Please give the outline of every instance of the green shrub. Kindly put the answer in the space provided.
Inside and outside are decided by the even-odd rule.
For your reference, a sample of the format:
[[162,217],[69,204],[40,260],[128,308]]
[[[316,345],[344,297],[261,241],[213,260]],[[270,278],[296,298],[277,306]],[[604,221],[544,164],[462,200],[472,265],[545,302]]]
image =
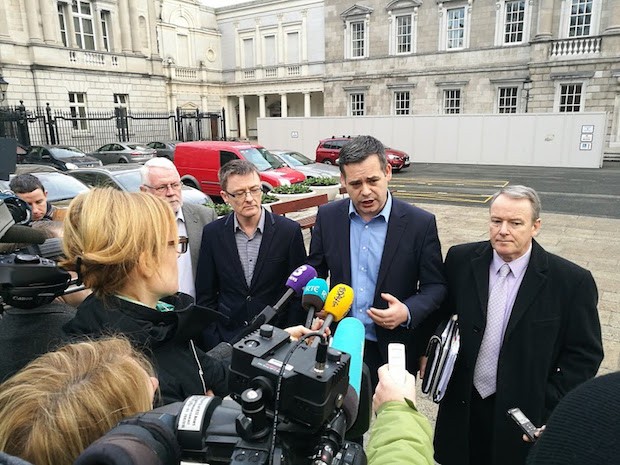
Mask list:
[[229,205],[225,203],[214,203],[214,204],[209,205],[214,208],[217,215],[218,216],[223,216],[231,212],[232,212],[232,207]]
[[270,193],[279,194],[295,194],[310,193],[311,191],[310,187],[302,183],[298,183],[288,186],[279,186],[273,189]]
[[339,184],[339,179],[334,177],[323,176],[325,177],[311,177],[306,179],[303,183],[308,186],[333,186]]
[[276,202],[280,200],[280,199],[274,196],[267,194],[263,193],[261,203],[263,204],[267,204]]

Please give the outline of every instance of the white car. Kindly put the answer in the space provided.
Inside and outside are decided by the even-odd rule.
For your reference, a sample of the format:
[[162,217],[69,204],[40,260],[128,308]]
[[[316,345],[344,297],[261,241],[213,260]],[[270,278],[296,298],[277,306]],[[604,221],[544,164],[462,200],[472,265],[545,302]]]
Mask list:
[[268,150],[273,155],[286,166],[301,172],[308,178],[317,177],[331,177],[339,179],[340,177],[340,171],[338,167],[321,163],[317,163],[300,153],[295,151],[281,150]]

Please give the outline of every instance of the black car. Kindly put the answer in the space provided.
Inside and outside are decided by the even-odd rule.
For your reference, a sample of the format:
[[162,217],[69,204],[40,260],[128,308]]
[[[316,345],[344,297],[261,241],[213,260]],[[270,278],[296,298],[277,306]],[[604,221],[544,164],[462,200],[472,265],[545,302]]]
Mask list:
[[95,158],[89,156],[76,147],[63,145],[49,145],[45,146],[32,146],[19,163],[49,165],[62,171],[66,171],[72,169],[90,167],[96,167],[101,166],[101,161]]

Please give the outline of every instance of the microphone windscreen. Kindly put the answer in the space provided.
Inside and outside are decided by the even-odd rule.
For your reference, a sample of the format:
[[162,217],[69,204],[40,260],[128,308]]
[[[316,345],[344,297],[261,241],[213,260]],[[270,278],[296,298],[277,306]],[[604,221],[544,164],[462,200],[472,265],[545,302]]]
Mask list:
[[349,317],[343,319],[339,324],[335,332],[332,342],[332,348],[348,353],[351,357],[349,372],[349,383],[354,389],[359,397],[362,375],[362,371],[365,336],[365,329],[363,323],[355,318]]
[[326,280],[321,278],[312,278],[307,284],[304,289],[302,299],[302,305],[304,309],[309,310],[310,307],[314,307],[318,312],[322,309],[329,290]]
[[308,284],[308,282],[317,276],[317,272],[312,266],[308,265],[302,265],[293,271],[287,280],[286,286],[294,290],[296,294],[301,295],[304,287]]
[[46,235],[41,230],[30,228],[32,227],[21,225],[11,225],[0,238],[0,243],[14,243],[37,244],[43,244],[46,239]]
[[354,424],[356,420],[358,415],[359,405],[359,399],[358,395],[353,387],[349,384],[347,392],[344,398],[342,408],[344,412],[345,416],[347,420],[347,430]]
[[341,320],[348,312],[353,302],[354,296],[354,291],[350,286],[343,284],[337,284],[332,288],[328,294],[323,307],[324,311],[333,316],[333,320],[337,322]]

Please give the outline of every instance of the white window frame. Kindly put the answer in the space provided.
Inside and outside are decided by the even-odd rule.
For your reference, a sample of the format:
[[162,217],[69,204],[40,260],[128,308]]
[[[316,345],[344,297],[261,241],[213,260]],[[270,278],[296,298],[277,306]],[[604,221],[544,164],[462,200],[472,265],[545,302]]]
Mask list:
[[100,18],[102,38],[102,42],[104,50],[110,52],[112,49],[112,31],[111,12],[108,10],[102,10],[100,13]]
[[[78,0],[73,4],[71,6],[71,13],[74,26],[75,38],[77,47],[84,50],[97,50],[97,44],[95,30],[95,16],[93,15],[94,7],[93,3],[91,1],[83,0]],[[90,12],[89,14],[82,12],[82,3],[88,3]],[[91,34],[84,32],[84,25],[89,21],[92,32]],[[88,48],[86,45],[86,40],[88,37],[92,37],[92,48]],[[74,6],[77,7],[77,12],[72,10]],[[76,28],[76,22],[80,26]]]
[[[269,29],[267,30],[261,30],[261,54],[262,52],[261,62],[264,66],[268,68],[272,68],[277,67],[280,61],[279,52],[279,38],[276,29]],[[273,42],[274,50],[273,48],[274,59],[274,63],[268,63],[267,56],[268,47],[267,46],[267,40],[269,37],[273,37]]]
[[[496,98],[495,107],[496,113],[501,114],[514,114],[520,112],[521,106],[519,103],[521,99],[521,95],[522,86],[513,84],[509,85],[498,85],[496,91]],[[506,105],[502,106],[501,101],[507,98],[514,99],[514,105]],[[505,90],[509,90],[514,91],[514,95],[507,96],[502,96],[502,92]],[[502,108],[511,109],[515,111],[502,111]]]
[[71,41],[69,37],[70,32],[68,28],[67,21],[68,5],[62,2],[58,2],[57,7],[59,23],[59,28],[61,40],[64,46],[68,47]]
[[524,4],[524,12],[522,36],[522,41],[506,42],[506,26],[507,4],[517,0],[499,0],[496,4],[496,19],[495,42],[495,46],[511,46],[528,43],[531,31],[532,0],[522,0]]
[[562,0],[561,5],[560,24],[559,37],[564,39],[569,38],[590,37],[599,35],[601,8],[601,0],[592,0],[592,5],[590,30],[588,35],[578,36],[570,36],[571,9],[572,11],[573,0]]
[[[86,92],[68,92],[69,107],[69,111],[72,117],[86,118],[88,114],[88,104]],[[88,120],[81,120],[79,121],[72,121],[73,130],[78,131],[88,131],[89,127]]]
[[[470,33],[472,0],[467,0],[467,2],[455,1],[457,2],[445,1],[438,4],[439,14],[439,44],[438,46],[440,51],[457,51],[469,48],[470,40]],[[449,11],[463,8],[463,42],[461,47],[452,47],[448,48],[449,42],[448,36],[449,18]]]
[[[442,89],[441,113],[445,115],[463,114],[463,92],[462,88],[458,87],[447,87]],[[448,100],[454,100],[454,97],[447,94],[451,92],[458,92],[458,107],[447,107]],[[447,111],[452,108],[454,108],[458,111]]]
[[[251,31],[243,32],[238,33],[239,53],[239,60],[238,65],[241,69],[248,70],[252,70],[256,68],[257,61],[259,57],[257,55],[257,41],[255,35],[255,31],[253,28]],[[253,66],[246,66],[245,45],[245,40],[252,40],[252,50],[253,56],[252,55]]]
[[114,93],[113,96],[114,106],[117,107],[121,107],[125,108],[129,111],[129,94]]
[[357,91],[355,92],[350,92],[348,96],[348,116],[366,116],[366,96],[365,92]]
[[[396,116],[406,116],[412,114],[412,97],[410,89],[395,89],[392,93],[392,114]],[[407,101],[406,108],[400,107],[399,106],[398,96],[401,94],[407,96],[406,101]]]
[[[574,113],[581,112],[585,111],[585,105],[586,89],[587,85],[586,81],[582,80],[574,80],[564,80],[556,82],[555,87],[554,112],[559,113]],[[565,86],[571,86],[574,85],[580,85],[581,87],[579,106],[579,109],[576,111],[565,112],[567,111],[561,111],[562,107],[561,101],[562,95],[562,88]]]
[[[370,16],[373,11],[372,8],[356,5],[346,10],[340,15],[344,23],[343,39],[344,41],[344,58],[348,60],[354,60],[365,59],[370,56]],[[353,29],[352,24],[362,23],[363,29],[363,37],[362,41],[363,53],[358,56],[353,56]]]
[[[284,38],[284,55],[286,64],[296,65],[302,63],[302,31],[299,29],[289,29],[285,31]],[[289,44],[289,38],[290,34],[297,34],[297,44],[298,58],[297,62],[289,61],[289,52],[288,48]]]
[[[422,0],[391,0],[385,8],[388,14],[390,27],[389,40],[389,55],[408,55],[417,53],[417,45],[418,9],[422,4]],[[398,18],[408,16],[411,18],[411,51],[402,52],[398,51],[399,45],[398,39],[399,37]]]

